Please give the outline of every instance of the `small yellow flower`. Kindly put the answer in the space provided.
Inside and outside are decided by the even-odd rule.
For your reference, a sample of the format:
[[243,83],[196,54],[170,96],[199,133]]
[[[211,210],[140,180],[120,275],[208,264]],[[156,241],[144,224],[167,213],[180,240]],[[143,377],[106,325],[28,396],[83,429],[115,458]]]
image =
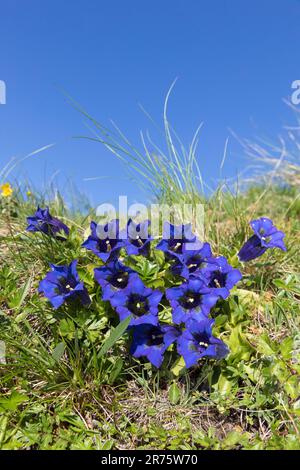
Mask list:
[[29,189],[26,193],[27,197],[31,197],[32,195],[32,193]]
[[12,195],[13,191],[13,190],[10,184],[9,183],[5,183],[0,186],[1,194],[4,197],[8,197]]

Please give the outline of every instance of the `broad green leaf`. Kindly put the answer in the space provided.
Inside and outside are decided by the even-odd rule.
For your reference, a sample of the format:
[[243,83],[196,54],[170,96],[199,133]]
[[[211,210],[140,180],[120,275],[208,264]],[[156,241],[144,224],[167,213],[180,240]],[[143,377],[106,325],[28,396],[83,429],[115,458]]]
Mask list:
[[104,442],[101,446],[100,450],[111,450],[113,448],[114,442],[113,440],[108,440]]
[[24,310],[24,311],[17,315],[15,319],[16,324],[17,323],[20,323],[24,321],[29,314],[29,311]]
[[234,431],[230,431],[232,432],[229,432],[223,442],[223,446],[224,445],[230,448],[236,446],[241,440],[241,432]]
[[52,357],[53,357],[55,361],[59,362],[64,353],[65,349],[65,344],[62,342],[61,342],[57,344],[52,353]]
[[217,383],[213,385],[213,387],[214,389],[219,391],[222,395],[227,395],[230,391],[232,387],[233,383],[233,382],[228,380],[224,375],[220,375],[220,376]]
[[123,362],[122,358],[118,358],[115,363],[111,372],[109,376],[109,384],[113,384],[116,380],[120,374],[122,370],[124,365],[124,360]]
[[31,286],[32,278],[30,277],[23,287],[19,302],[17,306],[17,308],[20,308],[22,305],[29,291]]
[[297,413],[298,416],[300,416],[300,399],[297,400],[297,401],[293,403],[292,407],[293,411]]
[[253,351],[253,348],[247,340],[241,329],[241,325],[236,325],[232,330],[229,338],[227,342],[231,353],[235,360],[239,359],[248,361]]
[[109,351],[125,332],[132,318],[132,315],[130,315],[121,322],[117,327],[112,330],[110,335],[104,343],[98,355],[99,358],[103,356]]
[[9,303],[10,307],[13,308],[19,309],[22,305],[24,303],[25,299],[26,298],[31,286],[32,278],[30,277],[25,284],[25,285],[16,291],[13,296]]
[[170,387],[168,397],[169,395],[169,400],[172,405],[176,405],[180,400],[181,394],[181,392],[176,382],[173,382]]
[[257,306],[257,302],[258,302],[261,300],[259,295],[256,293],[252,291],[244,289],[239,288],[235,290],[236,294],[239,298],[241,300],[247,305],[253,305]]
[[74,338],[75,334],[75,327],[74,322],[70,319],[62,319],[59,324],[59,327],[60,333],[63,337],[67,337],[70,341],[71,340]]
[[261,375],[261,373],[259,369],[257,367],[246,364],[243,365],[244,370],[250,379],[250,380],[257,383]]
[[175,376],[179,376],[181,372],[185,369],[185,363],[183,357],[181,356],[175,363],[171,370],[171,371]]
[[260,353],[265,355],[268,356],[273,356],[276,352],[276,348],[274,344],[267,335],[263,334],[257,338],[257,349]]
[[8,397],[0,397],[0,410],[2,409],[3,411],[7,410],[8,411],[16,411],[16,410],[21,403],[28,400],[28,396],[24,394],[22,394],[16,391],[12,391],[11,395]]
[[282,357],[286,360],[290,359],[293,351],[294,341],[295,340],[291,337],[288,337],[283,340],[280,345],[280,351],[282,355]]
[[281,382],[279,383],[285,384],[288,379],[290,375],[290,373],[284,361],[278,360],[277,360],[270,366],[270,370],[273,376],[274,376]]
[[284,384],[284,388],[288,395],[294,400],[296,400],[299,396],[300,392],[300,388],[299,379],[297,376],[291,376]]

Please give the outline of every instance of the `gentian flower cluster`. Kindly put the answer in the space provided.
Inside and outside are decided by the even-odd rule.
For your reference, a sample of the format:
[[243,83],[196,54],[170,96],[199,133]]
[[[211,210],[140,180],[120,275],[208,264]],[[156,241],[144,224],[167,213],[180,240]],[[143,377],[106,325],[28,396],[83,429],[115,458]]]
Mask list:
[[[150,233],[150,220],[137,224],[131,218],[124,229],[120,230],[120,220],[116,219],[102,225],[92,221],[90,225],[91,233],[81,246],[95,254],[102,264],[94,269],[94,279],[101,288],[102,301],[109,302],[121,321],[130,317],[128,329],[131,339],[130,353],[136,358],[145,357],[156,367],[161,367],[166,351],[171,348],[183,357],[187,368],[197,365],[199,360],[206,357],[219,360],[225,357],[229,351],[225,343],[213,335],[214,320],[212,316],[213,310],[217,303],[228,298],[232,289],[242,278],[241,272],[230,265],[224,256],[214,257],[209,243],[203,243],[192,233],[191,224],[182,225],[164,224],[162,240],[155,245]],[[77,259],[69,265],[63,266],[50,265],[51,269],[40,283],[39,292],[44,294],[55,309],[72,300],[87,306],[91,301],[87,290],[79,278],[77,271]],[[255,234],[245,243],[238,255],[241,261],[247,261],[263,254],[268,248],[275,247],[286,250],[283,240],[284,234],[277,230],[270,219],[263,218],[250,222]],[[151,245],[154,249],[163,251],[168,268],[167,276],[172,286],[163,290],[150,288],[145,285],[138,272],[125,264],[133,256],[151,257]],[[50,215],[48,208],[38,209],[34,216],[28,218],[28,231],[41,231],[50,236],[56,237],[59,230],[68,234],[69,230],[63,223]],[[172,321],[162,321],[162,310],[171,309]]]

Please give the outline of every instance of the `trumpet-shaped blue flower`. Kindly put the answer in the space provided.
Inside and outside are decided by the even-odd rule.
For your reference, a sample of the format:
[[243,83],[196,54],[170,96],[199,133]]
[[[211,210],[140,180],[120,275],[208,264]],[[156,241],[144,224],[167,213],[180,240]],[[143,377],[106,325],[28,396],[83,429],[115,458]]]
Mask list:
[[63,303],[71,299],[78,300],[84,305],[87,305],[91,302],[87,291],[83,284],[80,280],[77,271],[77,259],[67,266],[62,266],[50,265],[51,271],[47,273],[46,277],[39,283],[39,292],[44,294],[49,300],[55,309],[59,308]]
[[124,240],[120,237],[119,224],[119,219],[115,219],[103,225],[98,225],[92,221],[90,225],[91,230],[91,234],[85,242],[81,246],[92,251],[96,255],[104,262],[110,261],[117,257],[122,247],[124,247]]
[[174,324],[186,323],[192,319],[200,321],[208,316],[212,307],[215,305],[218,300],[218,295],[216,295],[212,289],[208,287],[203,279],[194,278],[179,286],[170,288],[166,290],[166,296],[169,301],[172,308],[172,316]]
[[117,293],[121,290],[126,289],[129,284],[136,283],[142,283],[137,273],[117,260],[109,262],[105,265],[95,269],[94,274],[95,280],[99,283],[102,288],[102,299],[106,301],[109,300]]
[[177,340],[177,349],[179,354],[183,356],[187,369],[197,364],[198,360],[204,357],[208,357],[220,360],[226,356],[229,352],[228,348],[223,341],[213,336],[212,331],[212,327],[214,320],[210,319],[206,319],[199,322],[195,321],[189,322],[188,327]]
[[110,300],[111,305],[115,308],[121,321],[131,315],[133,316],[130,322],[130,326],[138,325],[144,323],[148,323],[154,325],[158,325],[158,307],[163,294],[158,290],[153,290],[145,286],[139,279],[138,282],[132,282],[124,289],[115,294]]
[[38,207],[34,215],[27,217],[27,221],[28,225],[26,230],[30,232],[42,232],[47,235],[57,236],[58,232],[64,232],[67,236],[69,233],[69,229],[63,222],[56,218],[51,215],[47,206],[45,209]]
[[198,276],[207,281],[206,282],[208,287],[212,289],[215,294],[220,296],[221,298],[226,299],[230,295],[230,291],[242,278],[241,272],[237,269],[235,269],[230,265],[225,257],[220,256],[216,258],[211,258],[208,262],[205,268],[198,272],[193,273],[196,278]]
[[159,325],[155,326],[150,324],[142,324],[132,328],[133,330],[133,337],[130,352],[135,358],[143,357],[147,357],[152,364],[158,368],[160,367],[163,361],[165,351],[177,338],[180,334],[176,328],[168,325]]
[[191,224],[175,225],[165,222],[163,228],[163,235],[161,240],[155,248],[164,252],[167,258],[172,258],[176,257],[181,256],[185,247],[192,243],[196,243],[196,236],[192,233]]
[[264,217],[251,221],[250,224],[255,234],[249,238],[243,246],[238,254],[240,261],[245,262],[249,261],[258,257],[265,253],[266,250],[270,248],[278,248],[286,252],[286,248],[283,239],[285,236],[284,232],[278,230],[273,223],[271,219]]
[[185,247],[183,247],[183,251],[181,255],[175,259],[175,263],[171,267],[171,272],[176,275],[178,275],[186,279],[189,279],[190,275],[194,274],[195,272],[200,270],[206,268],[208,264],[208,260],[212,257],[212,252],[209,243],[203,243],[201,248],[197,250],[189,250]]
[[149,234],[150,221],[148,220],[137,224],[130,218],[127,225],[127,232],[125,237],[125,244],[126,250],[128,255],[141,255],[145,256],[149,255],[150,243],[153,238]]

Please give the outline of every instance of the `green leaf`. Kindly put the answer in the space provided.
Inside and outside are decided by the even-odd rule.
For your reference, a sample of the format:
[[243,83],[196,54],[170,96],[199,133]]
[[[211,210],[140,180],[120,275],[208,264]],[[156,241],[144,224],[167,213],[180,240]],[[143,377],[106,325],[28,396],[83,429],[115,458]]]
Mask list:
[[175,376],[179,376],[179,375],[185,368],[185,363],[183,357],[181,356],[175,363],[171,370],[171,371]]
[[294,339],[291,337],[287,338],[286,338],[281,342],[280,347],[280,351],[282,355],[282,357],[286,360],[290,359],[292,355],[294,343]]
[[300,392],[300,388],[299,379],[297,376],[291,376],[284,384],[284,388],[287,394],[294,400],[296,400],[299,396]]
[[257,338],[257,349],[260,353],[265,355],[268,356],[272,356],[276,353],[276,349],[275,345],[265,333]]
[[30,289],[31,285],[32,278],[30,277],[24,286],[22,290],[19,302],[17,306],[17,308],[20,308],[22,305]]
[[29,311],[25,310],[24,311],[17,315],[15,319],[16,324],[17,323],[20,323],[24,321],[29,314]]
[[252,291],[251,291],[244,289],[238,288],[237,290],[236,288],[236,293],[240,300],[246,305],[252,306],[256,306],[258,301],[260,300],[260,298],[258,294]]
[[181,392],[178,386],[175,382],[173,382],[170,387],[168,397],[169,395],[169,400],[172,405],[176,405],[180,400],[181,394]]
[[236,325],[232,330],[229,338],[227,343],[230,349],[231,355],[236,360],[249,360],[250,357],[253,351],[253,348],[247,340],[246,336],[242,332],[241,325]]
[[52,356],[56,362],[59,362],[64,353],[65,349],[65,344],[62,342],[61,342],[57,344],[52,353]]
[[113,384],[116,380],[120,374],[123,368],[124,362],[122,359],[123,358],[118,358],[115,363],[109,376],[109,384]]
[[31,286],[32,278],[30,277],[25,284],[25,285],[16,291],[13,296],[9,303],[10,307],[13,308],[19,309],[22,305],[24,303],[25,299],[26,298]]
[[255,383],[256,382],[258,382],[261,375],[261,374],[260,370],[256,367],[251,365],[252,364],[244,364],[243,366],[244,370],[251,381]]
[[110,335],[104,343],[98,355],[99,358],[104,356],[114,345],[121,337],[123,335],[127,328],[132,318],[132,314],[130,316],[124,319],[117,327],[112,330]]
[[59,328],[61,336],[66,337],[70,340],[71,340],[74,338],[75,334],[75,327],[74,322],[70,319],[62,319],[59,324]]
[[235,446],[241,442],[241,433],[236,431],[232,431],[228,433],[222,444],[226,446],[227,447],[231,448]]
[[294,402],[292,407],[293,411],[295,411],[300,417],[300,399],[299,399],[295,402]]
[[104,442],[101,446],[100,450],[111,450],[113,448],[114,442],[113,440],[108,440]]
[[11,395],[8,397],[0,397],[0,410],[6,411],[16,411],[19,405],[23,402],[28,400],[28,396],[24,394],[22,394],[16,391],[12,391]]
[[217,383],[213,385],[213,388],[214,390],[218,390],[222,395],[228,395],[231,390],[233,383],[233,381],[228,380],[228,378],[224,375],[220,375]]

